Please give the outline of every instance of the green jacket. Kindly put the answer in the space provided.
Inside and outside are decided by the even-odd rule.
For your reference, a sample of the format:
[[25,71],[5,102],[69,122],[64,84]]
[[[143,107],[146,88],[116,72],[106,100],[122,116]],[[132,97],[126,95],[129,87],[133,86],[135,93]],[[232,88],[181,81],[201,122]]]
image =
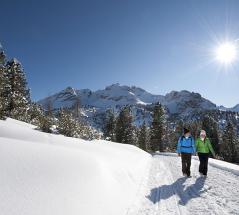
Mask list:
[[215,151],[214,151],[210,141],[208,137],[207,139],[206,137],[205,142],[203,141],[199,138],[197,138],[196,143],[196,152],[201,153],[207,153],[211,152],[214,157],[215,157]]

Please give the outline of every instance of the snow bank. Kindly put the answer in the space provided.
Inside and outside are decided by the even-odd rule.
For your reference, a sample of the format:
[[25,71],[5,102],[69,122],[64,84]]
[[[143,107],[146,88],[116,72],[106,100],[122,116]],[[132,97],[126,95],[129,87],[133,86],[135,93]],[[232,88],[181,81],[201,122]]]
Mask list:
[[214,159],[211,159],[210,157],[209,161],[209,165],[213,166],[222,170],[224,170],[232,173],[238,176],[239,176],[239,167],[238,165],[223,161]]
[[53,135],[34,130],[34,126],[8,118],[5,122],[0,120],[0,185],[1,189],[0,196],[0,208],[1,214],[8,215],[51,215],[55,214],[60,215],[97,215],[121,215],[126,214],[127,210],[135,199],[139,186],[151,160],[151,156],[138,148],[130,145],[126,145],[103,141],[98,140],[94,141],[86,141],[72,138],[68,138],[60,135]]
[[[220,160],[215,159],[211,158],[209,160],[209,165],[210,165],[219,169],[227,171],[238,176],[239,176],[239,165],[234,164]],[[176,157],[179,156],[175,153],[171,153],[163,152],[164,153],[157,152],[159,153],[155,153],[155,155],[160,154],[158,155],[169,156],[173,157],[172,156]],[[197,156],[193,156],[192,158],[196,160],[199,160]]]

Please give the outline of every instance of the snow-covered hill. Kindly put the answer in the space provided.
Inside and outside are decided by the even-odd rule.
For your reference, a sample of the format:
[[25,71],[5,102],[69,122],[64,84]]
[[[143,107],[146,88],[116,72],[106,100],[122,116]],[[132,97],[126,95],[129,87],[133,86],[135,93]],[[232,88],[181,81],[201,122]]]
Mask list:
[[0,196],[0,214],[9,215],[51,215],[55,214],[60,215],[113,215],[124,215],[136,197],[141,182],[147,174],[147,170],[151,160],[151,155],[131,145],[121,144],[98,140],[92,141],[88,141],[51,134],[44,133],[36,130],[34,126],[18,121],[11,119],[4,121],[0,120],[0,185],[1,189]]

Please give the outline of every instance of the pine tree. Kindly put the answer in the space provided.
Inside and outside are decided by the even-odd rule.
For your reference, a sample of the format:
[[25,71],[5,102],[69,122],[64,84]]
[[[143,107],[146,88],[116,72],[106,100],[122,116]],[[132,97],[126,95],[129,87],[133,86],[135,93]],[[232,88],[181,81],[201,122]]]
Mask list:
[[207,136],[211,141],[213,147],[216,153],[220,152],[219,151],[219,137],[218,130],[217,126],[218,128],[217,122],[210,116],[208,115],[204,117],[202,121],[202,129],[206,131],[207,135]]
[[40,115],[38,128],[42,131],[48,133],[52,133],[53,119],[50,117],[46,115],[42,115],[41,117]]
[[239,156],[238,151],[238,139],[236,133],[236,132],[232,123],[230,122],[228,122],[228,123],[223,134],[222,139],[221,154],[224,159],[225,160],[230,162],[234,162],[238,163],[239,162],[238,157]]
[[59,132],[59,133],[69,137],[79,137],[79,128],[80,130],[79,124],[76,119],[75,119],[70,111],[62,109],[59,111],[58,124],[57,128]]
[[46,109],[46,115],[49,117],[53,117],[53,104],[51,96],[48,96],[46,100],[46,105],[45,103]]
[[30,121],[29,121],[30,123],[35,125],[42,131],[48,133],[52,133],[53,119],[53,118],[47,115],[46,114],[41,106],[36,103],[32,102],[28,111],[28,113]]
[[140,127],[138,133],[138,145],[141,149],[146,151],[147,150],[148,140],[148,132],[147,127],[145,121],[144,122]]
[[[7,82],[6,75],[5,58],[5,55],[2,49],[0,49],[0,119],[5,119],[6,111],[7,102],[6,99],[6,92],[5,94]],[[0,45],[1,47],[1,43]]]
[[164,151],[163,138],[165,127],[165,114],[163,106],[159,103],[156,103],[153,112],[153,118],[150,130],[150,149],[155,152],[156,151]]
[[45,114],[41,106],[38,104],[34,102],[32,102],[29,107],[28,113],[29,117],[29,122],[32,124],[39,126],[41,117],[43,117]]
[[75,114],[74,114],[76,118],[80,118],[80,100],[79,96],[76,96],[75,98],[74,105],[73,105],[75,110]]
[[28,119],[29,121],[27,110],[28,112],[30,101],[30,92],[27,86],[27,82],[26,79],[25,74],[21,65],[16,59],[12,59],[14,60],[9,61],[6,66],[7,72],[7,77],[9,81],[9,84],[7,88],[8,105],[7,110],[9,116],[11,117],[19,120],[28,122]]
[[132,123],[132,116],[130,111],[130,107],[126,106],[127,107],[123,107],[119,114],[118,118],[117,116],[116,125],[115,134],[116,142],[122,143],[133,144],[134,144],[134,129]]
[[182,120],[179,120],[176,124],[175,130],[176,136],[176,143],[181,135],[182,137],[183,132],[184,124]]
[[115,116],[112,110],[113,109],[110,109],[106,111],[106,117],[104,123],[103,130],[105,139],[112,141],[115,141],[115,133],[116,121]]

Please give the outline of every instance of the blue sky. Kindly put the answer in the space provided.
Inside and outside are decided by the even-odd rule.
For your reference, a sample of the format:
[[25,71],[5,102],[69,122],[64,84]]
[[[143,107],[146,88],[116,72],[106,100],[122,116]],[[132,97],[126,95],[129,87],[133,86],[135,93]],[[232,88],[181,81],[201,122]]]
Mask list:
[[32,98],[36,100],[61,90],[68,86],[97,90],[114,83],[139,86],[154,94],[164,94],[173,90],[187,90],[201,93],[205,97],[216,103],[230,107],[239,103],[239,59],[229,67],[225,68],[219,62],[213,61],[214,57],[211,53],[218,43],[226,40],[234,40],[239,38],[239,1],[221,0],[186,0],[182,1],[174,0],[66,0],[37,1],[23,0],[1,0],[0,11],[0,40],[8,57],[15,57],[21,61],[24,67],[31,90]]

